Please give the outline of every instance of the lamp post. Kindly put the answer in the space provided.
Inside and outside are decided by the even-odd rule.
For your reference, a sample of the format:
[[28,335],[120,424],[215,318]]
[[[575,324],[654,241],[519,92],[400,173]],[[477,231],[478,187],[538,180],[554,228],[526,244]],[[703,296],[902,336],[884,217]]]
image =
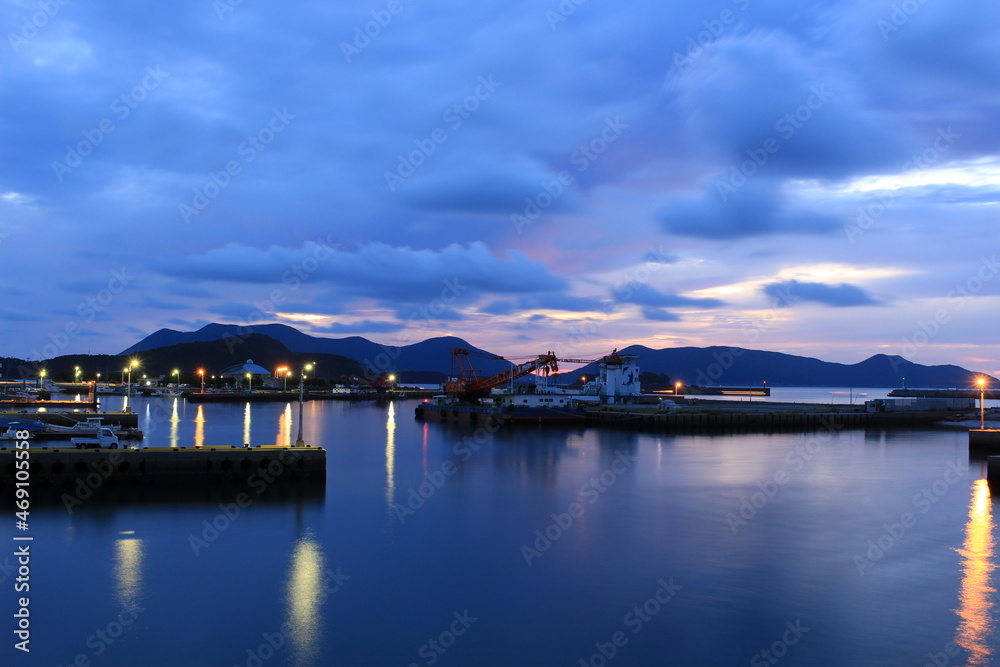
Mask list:
[[248,386],[248,391],[252,391],[252,374],[249,372],[247,372],[246,375]]
[[312,369],[312,364],[307,364],[300,374],[299,393],[299,408],[298,433],[295,447],[304,447],[305,445],[303,438],[303,405],[304,385],[305,371]]
[[289,369],[288,367],[280,367],[276,369],[276,373],[282,373],[284,382],[283,385],[283,391],[287,393],[287,380]]
[[79,366],[75,366],[74,381],[75,383],[79,383],[80,380],[81,370]]
[[180,386],[179,385],[179,369],[174,369],[172,375],[176,376],[175,377],[175,388]]
[[674,391],[675,396],[679,394],[679,390],[683,383],[679,382],[675,382]]
[[200,376],[201,384],[201,393],[204,393],[204,388],[205,374],[204,369],[198,369],[198,375]]
[[131,377],[132,369],[138,366],[138,362],[133,359],[130,364],[126,369],[128,373],[127,390],[125,395],[131,395]]
[[44,385],[44,381],[46,374],[47,373],[45,369],[42,369],[39,374],[38,389],[42,388]]
[[980,428],[982,431],[985,427],[984,412],[984,401],[985,379],[981,377],[976,380],[980,390],[980,403],[981,421]]

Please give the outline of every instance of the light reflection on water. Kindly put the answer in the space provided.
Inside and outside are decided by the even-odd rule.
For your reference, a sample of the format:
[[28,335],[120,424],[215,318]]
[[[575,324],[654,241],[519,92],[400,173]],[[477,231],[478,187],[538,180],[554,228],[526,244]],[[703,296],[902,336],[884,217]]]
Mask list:
[[991,641],[994,623],[993,618],[994,595],[997,590],[991,586],[991,575],[996,566],[993,561],[994,553],[993,523],[991,514],[992,502],[986,479],[979,479],[974,482],[965,539],[962,548],[957,551],[963,556],[962,571],[963,575],[959,595],[960,606],[956,613],[961,620],[956,635],[955,642],[969,653],[968,666],[979,667],[990,664],[994,651]]
[[253,444],[251,436],[251,404],[249,401],[245,404],[243,426],[243,444]]
[[115,541],[115,561],[114,574],[116,597],[121,607],[126,609],[137,606],[142,597],[142,568],[144,556],[144,547],[143,540],[135,537],[132,531],[125,531],[122,537]]
[[204,404],[198,404],[195,420],[194,447],[203,447],[205,438],[205,425]]
[[171,414],[169,419],[170,427],[170,447],[179,447],[179,427],[180,423],[179,406],[180,400],[178,397],[174,397],[170,399],[171,401]]
[[396,427],[395,402],[390,402],[388,408],[386,426],[385,464],[386,470],[386,500],[389,511],[392,511],[395,501],[395,435]]
[[318,656],[323,625],[322,606],[326,597],[323,580],[326,565],[323,551],[313,535],[305,534],[296,540],[290,560],[286,597],[287,621],[291,628],[290,644],[293,655],[293,665],[314,665]]
[[284,409],[278,419],[278,431],[275,443],[278,446],[292,446],[292,410],[291,403],[287,403]]

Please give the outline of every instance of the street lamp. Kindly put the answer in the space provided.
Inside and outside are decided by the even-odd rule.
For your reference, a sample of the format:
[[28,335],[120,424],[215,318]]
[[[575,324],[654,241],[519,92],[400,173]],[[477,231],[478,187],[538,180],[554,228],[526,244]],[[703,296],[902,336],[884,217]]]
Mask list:
[[248,391],[252,391],[252,375],[249,371],[248,373],[247,371],[246,376],[248,384]]
[[74,381],[77,383],[79,383],[81,372],[81,370],[79,366],[75,366],[75,370]]
[[204,393],[204,384],[205,378],[204,373],[204,369],[198,369],[198,375],[200,376],[201,384],[201,393]]
[[179,387],[179,369],[174,369],[172,374],[175,376],[175,387]]
[[280,367],[276,369],[276,373],[283,373],[284,385],[283,391],[287,392],[287,380],[289,369],[288,367]]
[[298,431],[296,446],[301,447],[305,446],[303,439],[303,403],[304,385],[305,371],[311,370],[314,366],[311,364],[307,364],[300,375],[299,392],[299,408]]
[[126,395],[131,395],[131,374],[133,368],[138,367],[138,363],[136,360],[132,360],[129,365],[126,369],[128,373],[128,379],[127,390]]
[[980,401],[981,423],[980,428],[982,431],[985,427],[984,412],[984,402],[985,382],[984,378],[981,377],[976,380],[980,390]]
[[39,383],[38,388],[42,388],[44,385],[44,380],[47,372],[45,369],[41,369],[39,375]]
[[679,390],[682,385],[682,383],[678,381],[679,382],[675,382],[674,391],[675,396],[679,394]]

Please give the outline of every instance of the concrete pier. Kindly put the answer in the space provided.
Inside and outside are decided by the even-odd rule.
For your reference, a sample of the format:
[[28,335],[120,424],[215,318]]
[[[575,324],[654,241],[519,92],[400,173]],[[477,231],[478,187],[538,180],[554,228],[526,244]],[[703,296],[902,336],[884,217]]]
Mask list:
[[1000,453],[1000,429],[971,429],[969,432],[969,446],[970,450],[989,451]]
[[15,447],[0,448],[0,489],[4,496],[11,496],[17,481],[25,481],[25,471],[15,464],[28,460],[27,479],[33,496],[39,490],[94,490],[99,487],[138,486],[174,487],[180,489],[190,486],[234,484],[262,490],[273,485],[312,483],[326,483],[326,450],[318,447],[280,447],[276,446],[240,447],[167,448],[79,450],[75,448],[30,446],[27,458],[16,459]]

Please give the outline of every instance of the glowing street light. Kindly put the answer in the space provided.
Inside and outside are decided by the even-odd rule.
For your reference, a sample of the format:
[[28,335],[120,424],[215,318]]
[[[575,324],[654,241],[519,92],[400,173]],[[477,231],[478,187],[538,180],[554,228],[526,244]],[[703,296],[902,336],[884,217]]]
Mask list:
[[307,364],[300,375],[299,394],[299,408],[298,431],[296,443],[296,447],[304,447],[305,445],[303,438],[303,406],[304,384],[304,379],[307,371],[312,370],[314,364]]
[[205,393],[204,392],[205,372],[204,369],[198,369],[197,373],[200,377],[201,383],[201,393]]
[[283,366],[276,369],[276,374],[283,373],[284,383],[284,391],[287,392],[287,380],[289,369],[287,366]]
[[79,366],[75,366],[75,368],[74,381],[78,383],[80,380],[81,370]]
[[984,402],[985,382],[985,378],[980,377],[976,380],[980,390],[980,401],[981,421],[980,430],[984,429],[985,425],[984,414]]
[[679,394],[679,390],[682,385],[683,384],[679,381],[675,383],[674,392],[674,394],[677,395]]
[[128,379],[127,390],[126,395],[131,395],[131,379],[132,369],[138,367],[139,365],[137,360],[132,360],[126,370],[128,374]]
[[179,369],[174,369],[172,373],[175,377],[175,387],[179,387]]
[[44,380],[46,376],[47,372],[45,369],[41,369],[39,375],[39,381],[38,388],[42,388],[44,385]]
[[252,390],[252,375],[249,371],[248,373],[247,371],[246,376],[248,384],[248,391]]

